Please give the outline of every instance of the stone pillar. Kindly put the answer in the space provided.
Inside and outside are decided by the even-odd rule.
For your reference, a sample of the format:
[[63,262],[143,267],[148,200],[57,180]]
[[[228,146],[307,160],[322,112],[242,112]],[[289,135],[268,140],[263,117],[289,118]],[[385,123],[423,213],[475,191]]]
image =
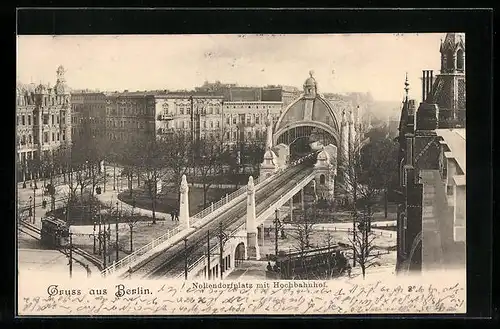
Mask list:
[[301,209],[303,212],[305,208],[304,195],[304,188],[302,188],[301,191]]
[[250,175],[247,187],[247,216],[246,220],[247,242],[247,251],[248,259],[256,260],[260,259],[259,247],[257,237],[256,217],[255,204],[255,188],[252,175],[251,177]]
[[272,118],[270,114],[267,116],[266,125],[266,149],[271,148],[272,148],[273,145],[272,140]]
[[266,145],[266,151],[264,155],[263,161],[260,167],[260,175],[266,177],[275,172],[278,168],[278,159],[276,155],[272,149],[272,119],[269,114],[266,123],[267,128]]
[[181,181],[180,190],[180,194],[179,225],[183,226],[186,230],[190,228],[189,207],[189,200],[188,196],[189,188],[186,177],[187,176],[183,175]]
[[318,199],[317,196],[316,181],[317,180],[312,180],[312,184],[314,199],[315,203]]
[[265,237],[264,230],[264,224],[261,224],[261,245],[263,248],[264,244],[264,235]]
[[342,112],[341,131],[341,153],[342,151],[341,162],[343,166],[344,166],[348,165],[349,159],[349,137],[348,124],[346,119],[345,110]]
[[352,155],[356,147],[356,135],[354,123],[354,117],[352,109],[350,112],[349,121],[348,123],[349,127],[348,146],[350,151],[350,155]]

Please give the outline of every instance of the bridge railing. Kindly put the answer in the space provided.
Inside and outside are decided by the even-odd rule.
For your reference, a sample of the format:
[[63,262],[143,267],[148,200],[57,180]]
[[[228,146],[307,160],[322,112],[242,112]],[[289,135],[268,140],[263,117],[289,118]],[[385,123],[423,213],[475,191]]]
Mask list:
[[162,243],[171,238],[178,233],[182,231],[181,225],[171,229],[161,236],[153,240],[149,243],[138,249],[132,253],[118,261],[114,263],[110,266],[101,271],[101,275],[108,275],[113,273],[117,270],[125,267],[137,261],[139,257],[143,256],[145,254],[153,249]]
[[[134,252],[114,263],[102,271],[101,272],[102,275],[108,275],[113,273],[119,269],[127,266],[135,262],[142,256],[154,248],[171,238],[182,230],[179,226],[169,230],[163,235],[153,240],[149,243],[138,249]],[[246,192],[247,186],[245,185],[236,191],[226,196],[222,199],[201,211],[190,218],[190,224],[194,224],[230,202],[236,198],[242,195]],[[277,177],[290,167],[293,167],[302,163],[313,156],[316,152],[308,155],[293,162],[289,165],[278,170],[270,176],[265,178],[261,176],[254,180],[255,185],[266,183]]]
[[[255,185],[266,182],[274,178],[275,178],[289,168],[300,164],[314,156],[319,152],[314,152],[293,162],[289,166],[281,168],[272,175],[268,177],[261,181],[258,178],[254,183]],[[196,261],[191,264],[188,271],[191,272],[197,268],[201,264],[205,261],[207,255],[204,255],[199,257]],[[229,233],[229,236],[233,236],[245,226],[244,222],[235,229]],[[232,194],[237,194],[235,193],[240,192],[233,199],[246,191],[246,186],[243,187]],[[211,248],[210,253],[216,252],[219,247],[217,243]],[[180,278],[184,277],[185,273],[181,273],[175,278]]]
[[[236,198],[242,195],[246,192],[247,186],[248,185],[244,185],[239,189],[230,194],[228,194],[220,200],[215,203],[213,203],[208,207],[196,214],[191,217],[190,223],[193,224],[204,218],[218,209],[227,204]],[[293,167],[302,163],[306,160],[312,157],[316,153],[312,153],[291,163],[287,166],[279,169],[269,177],[264,177],[260,176],[254,180],[254,185],[258,185],[262,183],[266,183],[275,178],[282,173],[288,168]]]

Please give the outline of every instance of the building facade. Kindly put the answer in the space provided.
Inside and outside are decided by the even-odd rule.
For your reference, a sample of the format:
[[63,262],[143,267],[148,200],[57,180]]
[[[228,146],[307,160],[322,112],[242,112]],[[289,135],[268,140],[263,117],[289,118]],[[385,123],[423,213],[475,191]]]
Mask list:
[[71,103],[70,90],[66,83],[64,67],[59,66],[56,72],[57,80],[54,86],[40,84],[36,87],[34,84],[26,85],[18,84],[16,90],[16,138],[18,169],[18,181],[24,181],[38,174],[37,169],[29,165],[30,161],[40,161],[47,157],[55,156],[60,152],[71,146],[72,139],[71,130]]
[[190,134],[192,139],[198,139],[204,137],[217,139],[222,127],[223,97],[203,92],[198,92],[174,93],[176,92],[163,95],[155,95],[154,99],[155,105],[155,128],[157,136],[160,136],[180,131]]
[[223,113],[221,126],[225,142],[231,145],[242,142],[255,140],[264,142],[266,133],[266,120],[269,115],[276,122],[280,115],[282,110],[282,102],[250,101],[238,101],[234,102],[224,102],[223,107]]
[[105,116],[105,133],[109,141],[122,143],[126,144],[144,138],[151,138],[155,136],[155,95],[151,93],[137,92],[130,92],[126,91],[122,93],[107,93],[105,99],[105,112],[103,112]]
[[75,91],[71,93],[71,108],[72,106],[71,122],[72,126],[71,133],[73,142],[77,142],[85,138],[92,139],[106,137],[106,95],[101,92],[81,91],[75,92]]
[[[466,256],[465,199],[466,195],[465,166],[465,121],[460,122],[460,114],[454,118],[453,109],[444,109],[445,116],[440,114],[441,109],[438,101],[465,99],[465,89],[444,89],[438,86],[448,79],[456,79],[455,73],[434,79],[431,72],[425,70],[422,82],[423,99],[416,111],[415,100],[409,100],[407,95],[402,107],[398,139],[400,146],[399,191],[397,248],[397,270],[401,272],[429,270],[458,267],[465,268]],[[455,125],[464,126],[457,129],[449,125],[451,121]],[[448,34],[445,40],[457,40]],[[451,68],[446,65],[442,68],[446,72]],[[408,82],[405,88],[408,92]],[[465,112],[465,108],[458,110]]]

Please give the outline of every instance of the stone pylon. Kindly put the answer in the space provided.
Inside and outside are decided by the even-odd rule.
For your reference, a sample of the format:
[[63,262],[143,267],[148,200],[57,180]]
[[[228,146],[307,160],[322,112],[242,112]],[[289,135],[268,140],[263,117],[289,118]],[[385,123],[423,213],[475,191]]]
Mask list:
[[189,187],[187,182],[186,175],[183,175],[181,181],[180,190],[180,194],[179,225],[183,226],[184,228],[188,229],[190,228],[189,207],[189,196],[188,198]]
[[247,242],[247,253],[248,259],[256,260],[260,259],[260,255],[257,237],[256,213],[255,206],[255,188],[252,175],[251,177],[250,175],[247,187],[247,216],[246,220]]
[[265,178],[269,175],[274,173],[278,168],[278,159],[276,155],[272,149],[272,118],[269,114],[266,121],[267,134],[266,139],[266,149],[263,160],[260,167],[260,172]]

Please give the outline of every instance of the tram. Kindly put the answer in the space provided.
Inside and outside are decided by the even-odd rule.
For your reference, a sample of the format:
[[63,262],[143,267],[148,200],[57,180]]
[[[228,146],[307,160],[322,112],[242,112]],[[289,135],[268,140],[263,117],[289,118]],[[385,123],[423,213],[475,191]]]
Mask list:
[[48,247],[53,247],[57,248],[69,246],[69,227],[66,222],[57,218],[50,216],[42,218],[41,240],[44,245]]
[[277,256],[273,272],[277,272],[274,276],[284,280],[303,279],[310,279],[330,277],[335,277],[340,275],[347,269],[348,263],[347,259],[343,254],[341,246],[336,245],[325,248],[318,248],[300,252],[283,253]]

